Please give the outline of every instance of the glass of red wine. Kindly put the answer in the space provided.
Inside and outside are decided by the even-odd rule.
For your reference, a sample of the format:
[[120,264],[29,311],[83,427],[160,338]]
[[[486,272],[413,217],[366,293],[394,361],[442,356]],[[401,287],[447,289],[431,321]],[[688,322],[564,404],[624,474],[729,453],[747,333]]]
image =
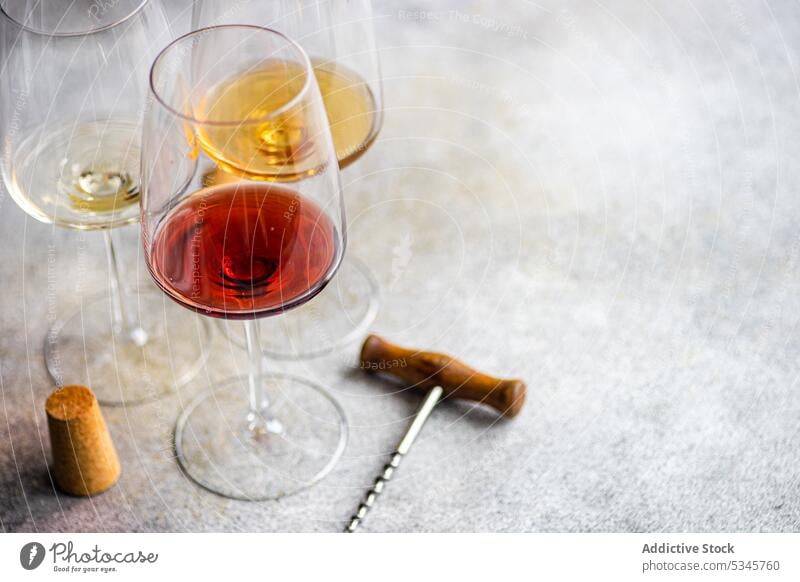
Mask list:
[[177,423],[175,445],[179,463],[190,478],[207,489],[227,497],[251,500],[275,499],[310,486],[326,475],[340,458],[347,439],[347,426],[342,408],[323,387],[299,377],[263,372],[257,319],[278,315],[313,299],[335,275],[345,251],[345,220],[337,159],[322,100],[309,58],[297,44],[278,32],[256,26],[230,25],[200,29],[174,41],[156,58],[151,71],[151,96],[145,117],[142,144],[142,223],[145,259],[153,279],[167,295],[186,308],[211,317],[242,321],[249,357],[249,373],[219,383],[187,404]]

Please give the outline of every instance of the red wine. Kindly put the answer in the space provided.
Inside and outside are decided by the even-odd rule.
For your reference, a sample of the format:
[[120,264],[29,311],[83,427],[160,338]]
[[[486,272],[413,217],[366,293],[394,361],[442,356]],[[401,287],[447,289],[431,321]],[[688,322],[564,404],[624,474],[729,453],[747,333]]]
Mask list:
[[239,319],[259,317],[304,302],[318,293],[332,276],[340,254],[338,234],[331,220],[316,204],[293,191],[270,184],[234,183],[201,190],[180,203],[166,216],[157,230],[152,244],[150,266],[155,280],[162,289],[184,306],[213,316]]

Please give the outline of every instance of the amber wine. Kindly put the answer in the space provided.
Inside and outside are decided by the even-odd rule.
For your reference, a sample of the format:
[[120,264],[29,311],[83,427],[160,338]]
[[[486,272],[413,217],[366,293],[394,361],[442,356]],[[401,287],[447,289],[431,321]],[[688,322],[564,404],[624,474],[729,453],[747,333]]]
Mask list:
[[39,220],[79,229],[106,228],[134,222],[138,219],[139,185],[139,126],[135,123],[106,120],[71,124],[55,129],[48,127],[30,131],[4,166],[5,177],[11,194],[24,210]]
[[334,63],[318,65],[314,68],[329,122],[338,161],[342,169],[362,155],[370,146],[380,130],[380,114],[374,96],[367,83],[355,73]]
[[[291,100],[300,92],[304,80],[303,69],[297,64],[280,61],[268,61],[260,68],[212,90],[200,106],[202,117],[213,122],[244,120],[236,126],[205,125],[197,132],[200,145],[224,170],[256,179],[288,181],[317,172],[325,161],[314,144],[321,131],[309,117],[309,109]],[[366,82],[352,72],[334,63],[316,64],[314,68],[328,117],[337,157],[342,167],[358,158],[373,141],[379,129],[379,116],[374,97]]]

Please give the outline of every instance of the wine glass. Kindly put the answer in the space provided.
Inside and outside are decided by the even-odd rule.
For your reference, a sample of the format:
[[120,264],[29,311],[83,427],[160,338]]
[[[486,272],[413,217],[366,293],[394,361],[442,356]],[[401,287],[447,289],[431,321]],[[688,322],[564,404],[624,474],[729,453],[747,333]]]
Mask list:
[[[243,23],[267,26],[283,33],[297,41],[310,56],[325,105],[340,168],[349,166],[364,154],[375,141],[382,125],[383,117],[381,70],[375,40],[370,0],[284,0],[272,2],[223,2],[219,0],[194,0],[193,28],[212,25]],[[305,358],[325,354],[351,342],[365,332],[377,316],[379,300],[378,286],[373,273],[361,262],[348,255],[330,289],[309,304],[282,318],[280,324],[262,323],[262,350],[275,358]],[[243,345],[244,339],[235,327],[223,326],[226,333],[236,344]]]
[[202,487],[227,497],[252,500],[278,498],[309,486],[327,474],[343,453],[348,429],[342,408],[324,388],[303,378],[262,372],[256,319],[280,314],[312,299],[327,285],[338,268],[345,250],[345,219],[337,160],[320,93],[309,59],[299,45],[275,31],[246,24],[199,29],[172,42],[156,59],[151,70],[151,97],[144,124],[142,166],[142,225],[145,259],[153,279],[167,295],[186,308],[213,318],[241,320],[249,356],[249,374],[223,381],[188,404],[179,419],[175,434],[177,458],[185,472]]
[[165,44],[171,40],[169,25],[159,4],[145,0],[43,2],[39,0],[0,0],[0,48],[3,60],[0,75],[0,133],[2,153],[0,167],[5,185],[18,205],[33,218],[56,226],[82,230],[100,230],[104,233],[110,274],[109,293],[80,299],[81,309],[53,325],[45,337],[45,365],[57,384],[81,383],[91,386],[102,404],[130,404],[150,400],[191,380],[203,363],[211,327],[204,321],[172,306],[157,292],[143,292],[132,298],[125,288],[121,262],[109,230],[138,221],[141,116],[147,96],[147,74],[159,42]]

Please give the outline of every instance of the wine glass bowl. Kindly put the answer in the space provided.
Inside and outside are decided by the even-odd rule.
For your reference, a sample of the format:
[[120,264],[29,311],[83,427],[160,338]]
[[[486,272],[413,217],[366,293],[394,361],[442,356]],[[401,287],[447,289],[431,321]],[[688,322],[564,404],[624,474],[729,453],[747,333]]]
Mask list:
[[39,128],[29,132],[16,148],[5,173],[11,196],[28,214],[43,222],[81,230],[105,229],[135,223],[138,219],[139,186],[138,178],[140,126],[135,121],[106,119],[97,121],[76,121],[55,127]]
[[326,475],[342,453],[347,433],[343,410],[326,390],[310,381],[262,372],[256,319],[279,315],[310,300],[326,286],[339,267],[346,247],[344,210],[336,155],[318,86],[308,57],[296,43],[276,31],[249,25],[225,25],[196,30],[172,42],[157,56],[151,71],[151,99],[145,119],[142,147],[142,226],[145,261],[156,284],[181,306],[210,317],[242,321],[250,362],[248,375],[223,381],[189,403],[176,426],[176,449],[181,467],[198,484],[224,496],[241,499],[273,499],[303,489]]
[[256,182],[240,182],[200,189],[171,211],[159,226],[154,238],[148,263],[156,283],[169,295],[182,305],[206,315],[230,319],[251,319],[281,313],[310,299],[322,290],[334,273],[341,257],[342,244],[332,221],[319,206],[292,190]]
[[[193,28],[215,25],[245,23],[265,26],[285,34],[299,43],[309,56],[324,104],[340,168],[345,168],[366,152],[376,138],[382,126],[383,116],[381,70],[375,43],[370,0],[296,0],[289,2],[225,4],[214,0],[197,0],[193,6]],[[262,72],[240,80],[240,89],[251,99],[258,99],[269,87],[269,75]]]
[[109,29],[133,17],[147,4],[148,0],[115,0],[111,2],[100,2],[96,0],[71,0],[63,3],[56,9],[42,5],[41,1],[33,0],[1,0],[0,8],[6,16],[28,31],[45,36],[54,37],[82,37]]
[[11,195],[24,210],[40,221],[83,230],[106,229],[136,222],[138,218],[141,115],[147,94],[146,75],[156,51],[151,48],[154,39],[166,42],[171,38],[169,26],[158,5],[144,0],[120,0],[102,7],[98,2],[83,0],[42,6],[39,1],[0,1],[0,27],[7,54],[2,73],[2,86],[12,90],[2,98],[3,142],[2,173]]
[[[314,120],[305,115],[302,107],[291,100],[302,91],[308,80],[301,65],[275,59],[267,59],[251,71],[216,88],[202,100],[198,110],[199,116],[210,122],[197,129],[198,144],[226,171],[257,180],[282,181],[294,181],[320,172],[325,161],[318,156],[318,149],[314,147],[314,136],[319,133],[320,127],[313,127]],[[241,118],[237,124],[226,123],[226,117],[237,114]]]

